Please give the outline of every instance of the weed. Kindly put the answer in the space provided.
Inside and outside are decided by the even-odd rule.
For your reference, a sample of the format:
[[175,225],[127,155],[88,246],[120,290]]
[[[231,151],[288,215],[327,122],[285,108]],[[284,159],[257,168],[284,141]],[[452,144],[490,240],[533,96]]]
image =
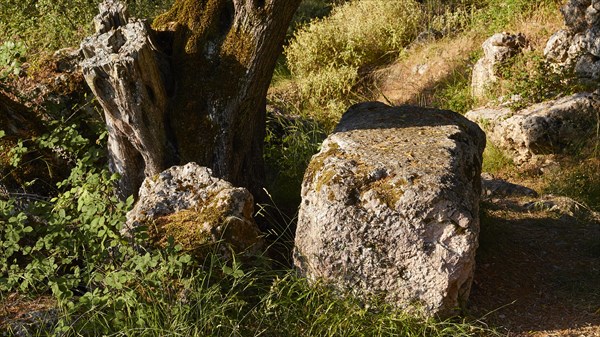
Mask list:
[[554,194],[567,196],[585,204],[596,211],[600,211],[600,175],[597,173],[600,172],[600,159],[597,157],[589,157],[580,160],[575,159],[571,162],[567,162],[557,171],[547,176],[546,186],[543,191],[545,194]]
[[441,83],[438,83],[433,95],[433,101],[432,105],[439,108],[451,110],[463,114],[472,109],[474,104],[474,100],[471,94],[471,77],[469,71],[471,69],[464,67],[460,67],[454,70],[450,76],[446,80]]
[[21,72],[22,68],[21,69],[22,64],[25,60],[26,53],[27,49],[22,42],[6,41],[0,45],[0,81],[10,75],[14,76],[18,76]]
[[[29,49],[29,61],[35,63],[43,59],[44,55],[58,49],[77,46],[83,38],[91,33],[92,27],[92,20],[97,12],[98,0],[65,0],[61,1],[47,0],[28,1],[10,0],[3,0],[0,10],[0,43],[6,43],[10,41],[18,41]],[[125,1],[129,6],[131,13],[138,17],[152,17],[165,10],[170,6],[173,0],[146,1],[138,0]],[[0,69],[3,65],[0,61]]]
[[499,72],[501,79],[498,83],[496,90],[500,95],[511,96],[518,96],[521,98],[510,105],[512,109],[518,110],[533,104],[571,94],[589,89],[587,86],[580,82],[571,69],[566,69],[563,71],[559,72],[551,68],[540,53],[535,51],[521,54],[510,59],[500,66]]
[[484,151],[483,156],[482,172],[486,172],[494,174],[502,172],[508,169],[514,168],[514,164],[512,160],[508,157],[498,148],[491,142],[487,142],[486,147]]

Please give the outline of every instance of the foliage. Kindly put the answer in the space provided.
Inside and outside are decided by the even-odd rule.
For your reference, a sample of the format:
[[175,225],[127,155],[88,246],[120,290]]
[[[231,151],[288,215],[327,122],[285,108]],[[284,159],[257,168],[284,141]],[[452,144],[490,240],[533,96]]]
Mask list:
[[584,203],[596,211],[600,211],[600,157],[585,155],[579,160],[575,160],[566,163],[558,171],[548,175],[546,185],[543,192],[547,194],[554,194],[567,196]]
[[[421,16],[419,4],[412,0],[394,0],[392,1],[350,1],[333,8],[330,15],[322,19],[317,19],[298,29],[286,50],[287,64],[298,86],[302,98],[310,107],[325,111],[338,111],[332,116],[335,120],[352,100],[351,90],[357,85],[361,70],[381,64],[397,57],[405,46],[412,41],[418,32],[418,26]],[[324,105],[331,105],[331,108],[323,108]]]
[[[2,0],[2,6],[0,6],[0,43],[11,41],[16,41],[22,45],[26,46],[29,51],[30,63],[40,61],[46,53],[66,47],[75,47],[81,42],[83,38],[91,33],[93,17],[97,14],[99,0],[63,0],[59,1],[51,0],[23,1],[15,0]],[[165,10],[170,6],[172,0],[145,1],[141,0],[128,0],[127,3],[132,15],[141,18],[152,17]],[[0,69],[2,66],[2,54],[0,50]]]
[[456,68],[445,81],[438,83],[433,95],[433,106],[457,112],[463,114],[472,109],[474,104],[474,100],[471,94],[471,78],[468,70],[471,69],[464,67]]
[[508,157],[498,148],[490,142],[488,142],[484,151],[483,155],[482,172],[486,172],[495,174],[514,167],[513,161]]
[[510,59],[499,68],[501,80],[497,90],[502,94],[510,97],[517,96],[521,98],[510,105],[512,109],[518,110],[533,104],[586,90],[586,86],[580,82],[571,69],[564,69],[561,71],[557,71],[550,66],[539,52],[526,52]]
[[264,156],[267,167],[268,181],[270,182],[267,187],[279,202],[285,205],[299,204],[300,189],[305,170],[311,158],[318,150],[322,141],[326,137],[322,126],[317,122],[301,115],[295,116],[286,116],[275,112],[267,115],[267,128],[266,132]]
[[417,32],[417,25],[420,15],[418,4],[410,0],[395,0],[393,1],[357,1],[349,2],[333,9],[331,15],[324,19],[314,21],[296,32],[292,44],[286,49],[286,53],[291,71],[299,76],[306,76],[325,67],[332,67],[349,66],[358,67],[378,62],[380,58],[391,52],[397,52],[404,46],[411,41]]
[[6,41],[0,45],[0,81],[10,75],[17,76],[21,73],[22,68],[21,67],[25,59],[26,52],[27,50],[25,46],[22,42]]
[[109,247],[116,247],[119,243],[115,230],[122,221],[128,205],[118,202],[112,190],[117,177],[95,167],[103,160],[103,151],[97,145],[82,137],[76,130],[76,125],[63,125],[55,121],[53,133],[28,141],[29,148],[24,146],[22,140],[11,151],[12,164],[18,166],[23,155],[34,148],[50,148],[62,152],[64,156],[76,158],[75,164],[68,178],[58,184],[57,188],[60,192],[57,196],[48,200],[40,196],[31,200],[14,198],[0,201],[0,240],[4,249],[0,255],[0,290],[7,291],[14,289],[43,291],[49,286],[57,296],[70,293],[65,289],[73,288],[90,276],[97,264],[108,257]]
[[479,30],[483,33],[488,36],[504,30],[518,18],[523,18],[536,11],[541,7],[546,6],[555,6],[564,3],[560,0],[507,0],[499,1],[487,0],[482,2],[482,7],[473,18],[472,27]]

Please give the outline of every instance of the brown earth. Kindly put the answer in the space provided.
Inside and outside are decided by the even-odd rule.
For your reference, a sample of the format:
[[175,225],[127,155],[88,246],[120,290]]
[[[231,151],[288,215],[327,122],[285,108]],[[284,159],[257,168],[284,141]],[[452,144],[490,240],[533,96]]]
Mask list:
[[546,211],[530,211],[521,206],[532,200],[522,199],[507,199],[483,203],[479,251],[477,255],[477,267],[469,307],[470,314],[476,317],[482,317],[484,322],[506,336],[582,336],[587,337],[600,336],[600,223]]

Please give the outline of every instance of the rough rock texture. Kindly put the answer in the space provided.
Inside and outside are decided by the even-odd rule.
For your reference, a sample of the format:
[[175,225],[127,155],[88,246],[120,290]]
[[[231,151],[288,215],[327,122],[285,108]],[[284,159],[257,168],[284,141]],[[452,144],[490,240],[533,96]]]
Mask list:
[[482,185],[482,193],[481,195],[483,199],[489,199],[505,197],[537,197],[539,193],[527,187],[509,182],[505,180],[496,178],[489,173],[485,173],[481,175]]
[[538,155],[558,153],[566,147],[580,141],[584,140],[589,133],[595,130],[598,101],[592,93],[579,93],[570,96],[537,104],[514,113],[508,108],[481,108],[467,112],[466,117],[476,122],[485,130],[490,141],[510,155],[516,164],[523,164],[529,162]]
[[[140,189],[139,199],[134,207],[127,215],[127,225],[125,231],[129,232],[142,225],[147,226],[153,244],[163,247],[167,245],[169,235],[186,250],[201,258],[210,250],[214,250],[214,244],[223,241],[228,244],[237,252],[256,251],[262,244],[259,231],[253,218],[253,197],[246,189],[233,187],[230,183],[212,176],[211,170],[193,163],[182,166],[174,166],[151,178],[147,178]],[[220,245],[220,252],[227,256],[229,252],[227,245]]]
[[296,267],[311,280],[324,279],[343,291],[351,291],[360,296],[381,298],[400,307],[421,308],[429,315],[450,316],[468,297],[472,279],[479,226],[478,207],[480,192],[480,173],[485,134],[474,124],[454,112],[408,106],[391,107],[381,103],[370,102],[353,106],[345,114],[332,135],[327,138],[318,154],[313,157],[304,177],[294,257]]
[[585,79],[596,80],[600,79],[600,1],[594,0],[569,0],[561,10],[564,17],[566,28],[558,31],[550,37],[544,50],[544,54],[548,60],[559,68],[573,68],[574,72],[580,77]]
[[476,97],[480,97],[484,95],[487,88],[491,84],[497,81],[498,71],[498,65],[519,53],[523,48],[527,46],[527,41],[524,35],[520,33],[514,34],[504,32],[495,34],[484,42],[482,46],[484,51],[484,56],[474,66],[472,76],[472,94]]

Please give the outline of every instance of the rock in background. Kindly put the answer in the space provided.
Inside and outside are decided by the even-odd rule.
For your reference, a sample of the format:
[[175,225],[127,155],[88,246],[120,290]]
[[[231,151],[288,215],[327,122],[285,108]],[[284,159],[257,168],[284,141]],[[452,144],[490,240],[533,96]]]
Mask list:
[[600,79],[600,1],[596,0],[569,0],[563,7],[561,11],[564,17],[566,29],[560,30],[550,37],[544,50],[544,54],[548,61],[554,64],[559,68],[568,68],[572,67],[576,75],[582,78],[596,81]]
[[498,66],[509,59],[522,51],[528,44],[524,35],[520,33],[514,34],[504,32],[495,34],[484,42],[482,46],[485,55],[473,66],[471,90],[474,97],[483,97],[486,91],[489,86],[497,81],[498,77]]
[[473,274],[479,227],[480,174],[485,135],[476,124],[453,112],[407,106],[393,107],[374,102],[355,105],[348,110],[333,133],[324,143],[320,152],[313,157],[304,178],[294,257],[296,267],[311,280],[322,279],[345,291],[350,291],[360,296],[381,298],[400,307],[423,309],[427,315],[451,316],[468,297]]
[[467,112],[465,116],[471,120],[476,122],[486,131],[489,141],[503,150],[517,164],[531,163],[540,155],[559,153],[569,146],[586,140],[591,133],[595,132],[598,107],[598,100],[595,94],[587,93],[579,93],[573,95],[537,104],[513,113],[509,108],[481,108]]
[[[225,257],[230,256],[230,246],[236,252],[256,253],[262,246],[260,232],[253,218],[254,201],[252,195],[244,188],[236,188],[226,181],[213,177],[211,170],[193,163],[189,163],[184,166],[174,166],[164,171],[155,177],[146,179],[140,189],[138,202],[128,214],[125,231],[130,233],[140,226],[147,226],[152,244],[161,247],[167,247],[169,237],[173,237],[175,243],[182,245],[184,250],[188,251],[201,260],[218,247],[218,253]],[[223,242],[227,245],[216,245]]]

